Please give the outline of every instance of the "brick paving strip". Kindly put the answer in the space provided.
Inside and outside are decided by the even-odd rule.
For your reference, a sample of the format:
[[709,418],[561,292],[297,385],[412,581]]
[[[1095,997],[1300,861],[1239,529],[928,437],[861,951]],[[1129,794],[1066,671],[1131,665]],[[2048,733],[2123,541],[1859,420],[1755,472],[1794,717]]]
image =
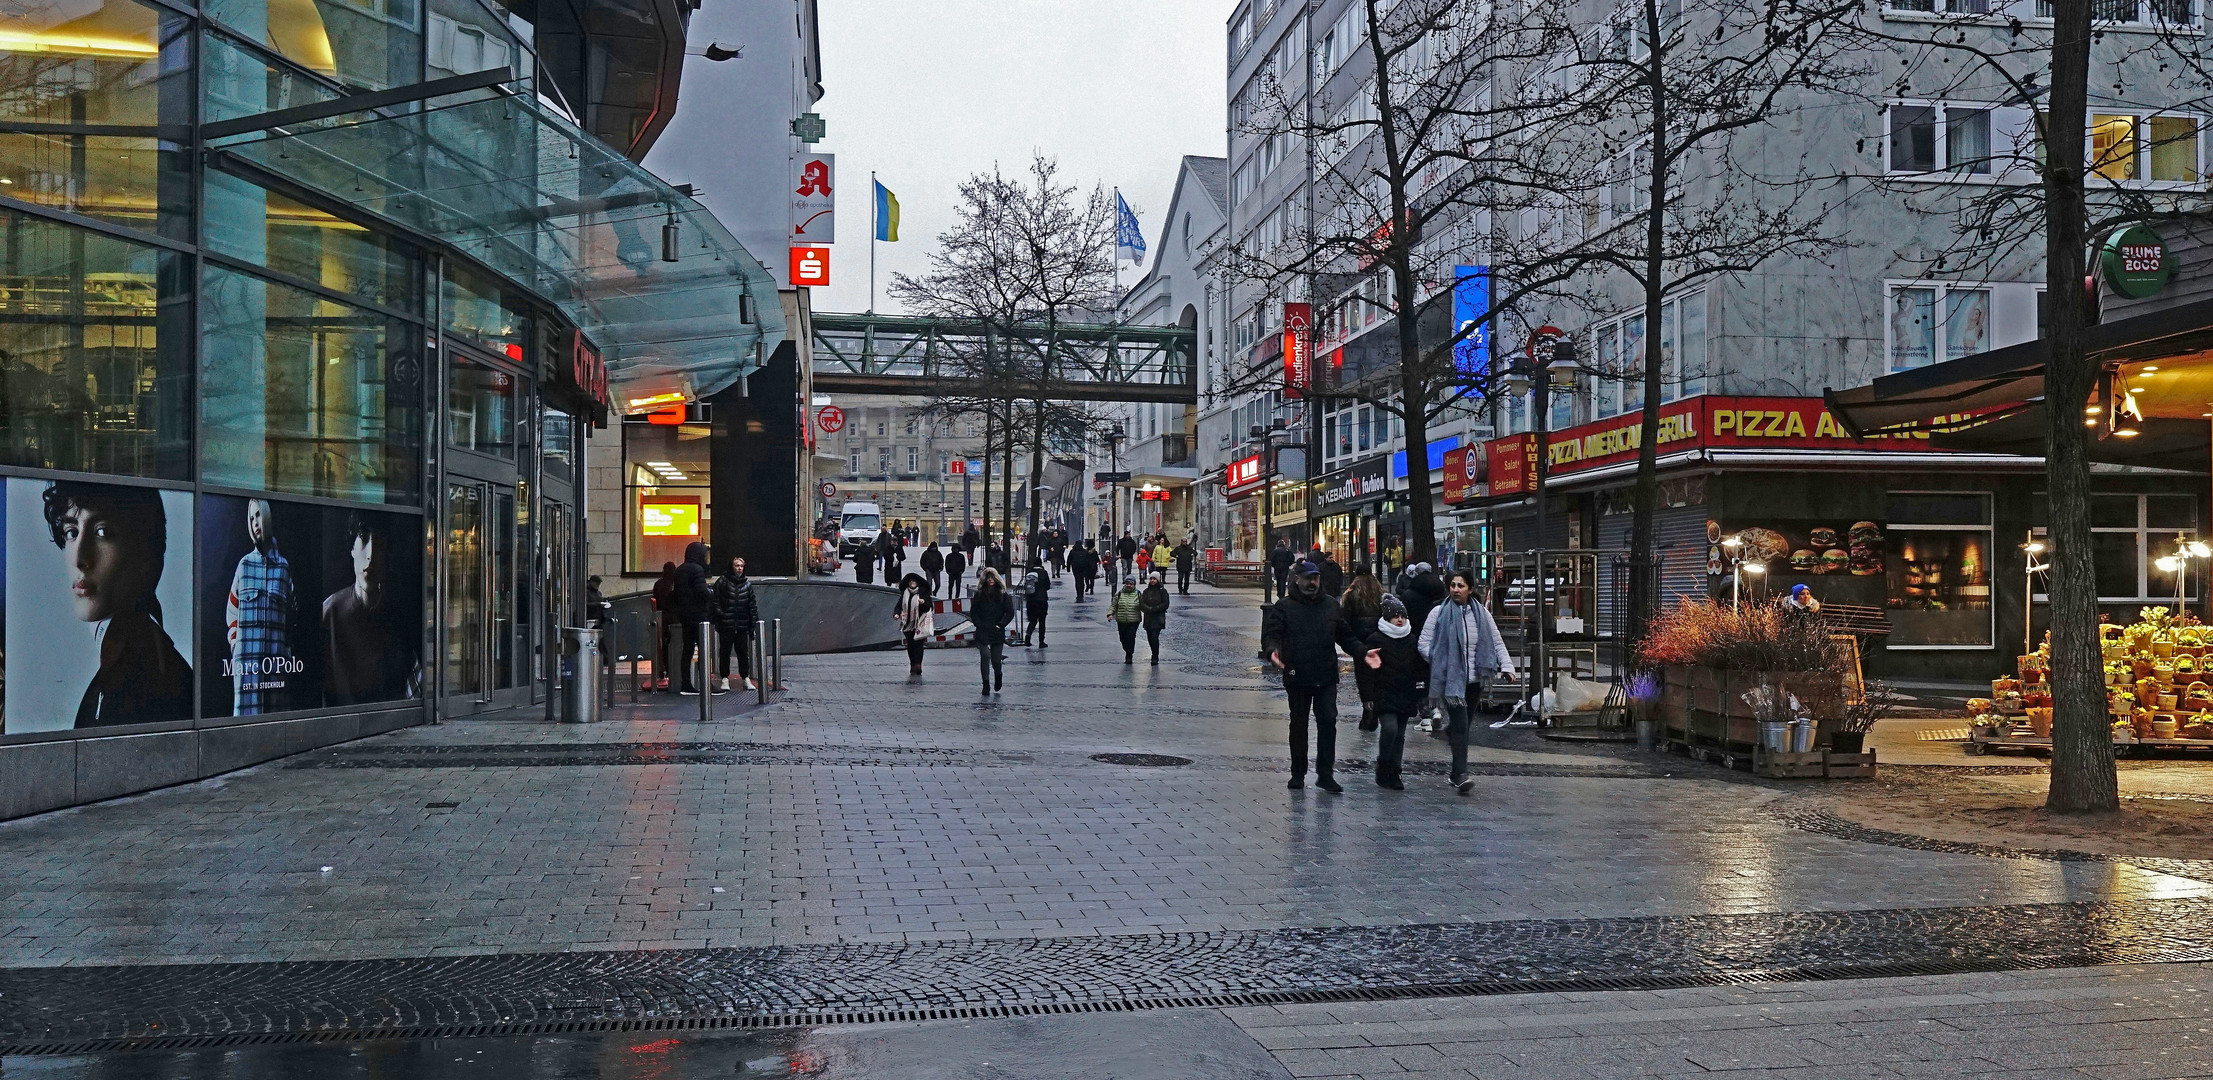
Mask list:
[[23,1048],[104,1039],[169,1038],[261,1032],[384,1031],[451,1025],[515,1026],[561,1021],[771,1017],[845,1018],[886,1012],[1103,1004],[1120,1009],[1295,1002],[1330,993],[1353,999],[1658,985],[1655,978],[1763,981],[2213,959],[2213,899],[2153,899],[2062,904],[1270,930],[1006,940],[967,943],[814,945],[317,962],[0,969],[0,1043]]

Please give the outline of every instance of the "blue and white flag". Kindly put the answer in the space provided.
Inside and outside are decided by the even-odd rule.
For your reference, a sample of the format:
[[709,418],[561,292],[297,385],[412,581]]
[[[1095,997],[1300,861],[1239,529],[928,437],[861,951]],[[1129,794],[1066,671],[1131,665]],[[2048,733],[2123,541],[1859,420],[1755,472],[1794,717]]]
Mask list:
[[1115,193],[1116,209],[1116,258],[1118,262],[1124,260],[1142,264],[1147,250],[1137,218],[1117,189]]

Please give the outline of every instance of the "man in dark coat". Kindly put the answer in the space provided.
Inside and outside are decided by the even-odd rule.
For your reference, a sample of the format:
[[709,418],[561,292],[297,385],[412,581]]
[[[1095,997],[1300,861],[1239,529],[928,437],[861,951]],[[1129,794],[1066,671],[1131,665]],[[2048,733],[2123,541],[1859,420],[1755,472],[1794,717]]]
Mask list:
[[1135,568],[1134,558],[1139,549],[1139,545],[1129,530],[1125,529],[1122,536],[1115,544],[1116,550],[1124,566]]
[[919,567],[926,578],[933,595],[944,595],[941,588],[940,575],[945,569],[944,555],[935,541],[925,548],[919,558]]
[[1292,773],[1287,788],[1303,788],[1308,761],[1308,720],[1310,711],[1316,728],[1314,761],[1317,786],[1335,795],[1343,790],[1333,777],[1339,648],[1349,655],[1363,658],[1366,650],[1336,601],[1322,592],[1320,581],[1321,568],[1307,562],[1295,567],[1292,593],[1264,610],[1262,649],[1281,672],[1290,710],[1290,746]]
[[1193,569],[1195,554],[1192,542],[1187,538],[1171,550],[1177,578],[1177,590],[1180,595],[1188,595]]
[[1288,578],[1290,571],[1296,560],[1288,537],[1278,538],[1276,546],[1268,553],[1267,564],[1274,580],[1276,598],[1280,599],[1288,594]]
[[692,671],[695,656],[703,658],[698,625],[714,618],[714,596],[709,580],[707,545],[696,541],[687,546],[684,564],[677,569],[675,577],[675,606],[682,630],[682,648],[680,672],[681,694],[698,694],[692,683]]
[[1002,578],[1006,577],[1011,571],[1011,560],[1007,549],[995,539],[986,550],[986,564],[1001,574]]
[[642,685],[646,689],[669,690],[671,686],[668,661],[671,642],[677,628],[675,581],[677,566],[672,562],[665,562],[652,590],[650,600],[655,613],[657,644],[654,673],[656,685]]
[[1431,565],[1424,561],[1408,566],[1400,578],[1395,594],[1405,603],[1409,618],[1417,632],[1425,625],[1428,613],[1446,598],[1447,592],[1442,579]]
[[1334,598],[1342,597],[1345,581],[1345,572],[1332,553],[1325,550],[1319,552],[1320,580],[1323,592]]
[[974,553],[981,541],[978,531],[972,523],[961,533],[959,545],[964,554],[972,562]]
[[956,545],[950,548],[943,557],[943,568],[947,578],[948,589],[943,595],[948,598],[958,598],[961,593],[962,579],[968,565],[968,560],[960,547]]
[[759,608],[752,584],[746,576],[746,562],[741,556],[731,560],[728,572],[716,580],[713,589],[714,620],[719,638],[717,655],[720,684],[718,692],[730,691],[729,675],[732,652],[736,650],[740,675],[746,689],[754,689],[750,644],[759,615]]
[[1094,542],[1088,538],[1069,555],[1069,567],[1074,579],[1075,599],[1081,600],[1094,591],[1101,562]]

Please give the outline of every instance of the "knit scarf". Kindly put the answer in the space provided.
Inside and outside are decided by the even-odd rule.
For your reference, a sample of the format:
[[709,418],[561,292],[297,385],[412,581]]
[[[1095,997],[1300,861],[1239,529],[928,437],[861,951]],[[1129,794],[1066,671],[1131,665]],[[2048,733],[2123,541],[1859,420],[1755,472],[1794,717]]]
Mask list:
[[1434,697],[1452,705],[1463,704],[1470,679],[1468,664],[1467,619],[1470,606],[1447,599],[1433,610],[1429,618],[1435,620],[1436,629],[1432,636],[1430,666],[1430,683]]

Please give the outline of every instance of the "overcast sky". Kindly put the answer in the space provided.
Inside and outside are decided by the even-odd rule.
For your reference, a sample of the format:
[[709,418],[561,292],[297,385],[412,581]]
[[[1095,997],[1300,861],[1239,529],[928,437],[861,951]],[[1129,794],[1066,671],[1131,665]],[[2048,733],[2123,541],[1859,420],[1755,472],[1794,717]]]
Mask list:
[[[869,307],[870,171],[898,196],[902,206],[901,241],[877,245],[878,310],[896,309],[881,293],[893,272],[924,273],[936,234],[950,224],[959,182],[996,164],[1019,172],[1036,149],[1057,158],[1066,182],[1119,187],[1139,216],[1148,245],[1156,246],[1181,156],[1225,153],[1225,21],[1232,8],[1228,0],[819,0],[825,95],[817,106],[829,133],[818,149],[836,153],[840,184],[838,236],[832,259],[832,285],[814,292],[817,310],[857,312]],[[1141,272],[1124,264],[1125,287]]]

